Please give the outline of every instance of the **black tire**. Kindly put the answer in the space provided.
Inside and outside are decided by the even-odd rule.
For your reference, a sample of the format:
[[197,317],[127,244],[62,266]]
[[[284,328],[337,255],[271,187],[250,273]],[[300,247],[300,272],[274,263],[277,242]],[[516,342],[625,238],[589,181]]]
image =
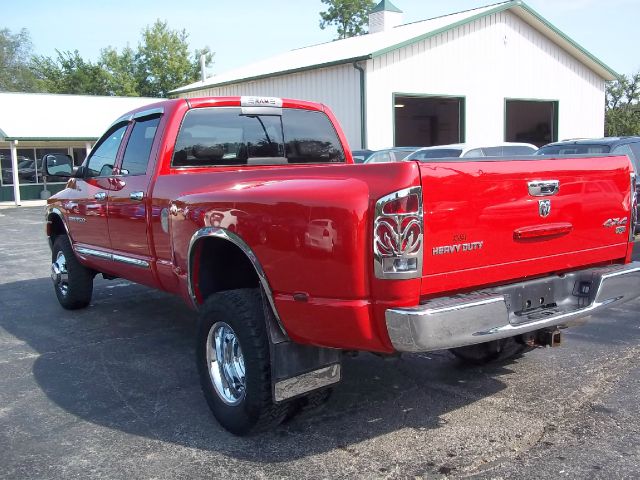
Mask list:
[[480,365],[495,362],[500,362],[508,360],[526,353],[535,348],[517,342],[513,336],[508,338],[472,345],[450,349],[450,352],[459,359],[467,363],[475,365]]
[[293,400],[289,411],[285,420],[287,422],[299,414],[309,412],[314,412],[321,409],[329,400],[333,392],[333,388],[330,387],[314,391],[308,394]]
[[[85,267],[80,263],[75,255],[68,237],[65,235],[58,235],[55,240],[52,249],[52,278],[54,282],[54,289],[59,302],[62,307],[66,309],[72,310],[84,308],[88,306],[92,298],[94,271]],[[56,268],[59,275],[56,275]]]
[[[227,430],[236,435],[245,436],[270,429],[281,423],[286,417],[291,406],[288,402],[275,404],[272,397],[270,355],[262,301],[259,289],[238,289],[218,293],[210,296],[201,306],[196,349],[196,358],[202,389],[207,402],[216,419]],[[232,400],[233,404],[223,399],[223,394],[216,388],[210,369],[215,372],[216,368],[207,358],[210,341],[219,327],[226,330],[229,326],[234,338],[240,346],[245,375],[242,393]],[[215,351],[212,347],[209,354],[215,356]]]

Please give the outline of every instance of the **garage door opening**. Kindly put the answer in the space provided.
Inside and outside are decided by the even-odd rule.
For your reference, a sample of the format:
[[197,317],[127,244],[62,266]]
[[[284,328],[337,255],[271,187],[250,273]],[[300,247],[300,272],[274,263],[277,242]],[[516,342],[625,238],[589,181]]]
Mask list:
[[506,127],[505,140],[513,142],[524,142],[531,143],[539,147],[551,142],[557,141],[557,135],[558,101],[552,101],[506,100],[506,104],[505,123]]
[[400,96],[394,96],[395,146],[429,146],[464,142],[464,97],[430,97]]

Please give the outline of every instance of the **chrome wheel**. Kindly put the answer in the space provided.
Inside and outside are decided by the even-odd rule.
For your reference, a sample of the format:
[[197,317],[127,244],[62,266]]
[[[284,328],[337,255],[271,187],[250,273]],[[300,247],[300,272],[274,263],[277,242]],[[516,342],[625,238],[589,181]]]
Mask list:
[[55,288],[64,296],[68,295],[69,285],[69,277],[67,267],[67,262],[64,254],[62,251],[58,251],[56,259],[51,266],[51,277],[53,281]]
[[245,395],[245,364],[239,341],[234,331],[227,323],[217,322],[210,328],[207,339],[206,352],[209,375],[216,392],[223,402],[229,405],[236,405],[242,401]]

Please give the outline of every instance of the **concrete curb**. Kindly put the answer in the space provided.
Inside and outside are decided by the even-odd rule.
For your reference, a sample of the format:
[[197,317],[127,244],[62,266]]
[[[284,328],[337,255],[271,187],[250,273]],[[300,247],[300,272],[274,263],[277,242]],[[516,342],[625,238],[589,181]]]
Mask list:
[[[20,207],[44,207],[46,204],[46,200],[25,200],[21,202]],[[0,209],[19,208],[14,201],[9,201],[7,202],[0,202]]]

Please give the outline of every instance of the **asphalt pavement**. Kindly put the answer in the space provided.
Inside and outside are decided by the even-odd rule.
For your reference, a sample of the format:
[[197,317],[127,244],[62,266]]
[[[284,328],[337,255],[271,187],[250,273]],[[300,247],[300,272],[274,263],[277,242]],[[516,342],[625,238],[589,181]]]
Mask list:
[[245,478],[546,478],[640,478],[640,417],[638,403],[640,388],[640,301],[635,301],[593,317],[589,324],[566,331],[561,348],[535,350],[509,363],[469,369],[444,351],[386,360],[367,353],[344,361],[344,379],[322,411],[299,416],[274,431],[251,438],[237,438],[225,432],[212,417],[200,391],[194,359],[195,314],[177,298],[120,280],[96,280],[92,305],[83,311],[67,312],[58,305],[49,277],[50,254],[44,234],[43,208],[0,209],[0,477],[13,479],[42,478],[176,479]]

